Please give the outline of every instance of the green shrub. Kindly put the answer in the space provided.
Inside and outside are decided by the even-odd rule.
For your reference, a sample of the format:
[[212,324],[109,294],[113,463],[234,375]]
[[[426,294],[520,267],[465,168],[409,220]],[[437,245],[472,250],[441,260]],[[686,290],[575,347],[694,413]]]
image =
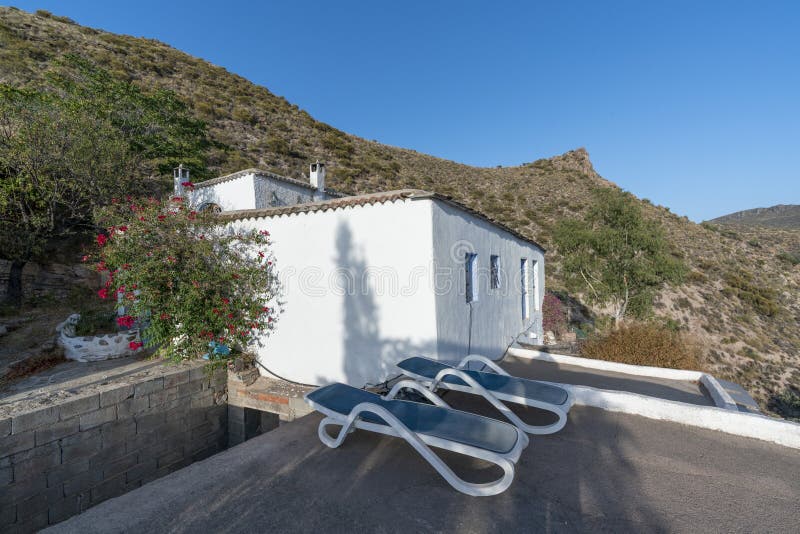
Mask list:
[[581,349],[581,355],[590,358],[632,364],[670,368],[698,370],[701,366],[699,361],[701,350],[699,344],[686,334],[672,330],[668,327],[652,323],[631,323],[622,325],[603,336],[595,337],[586,342]]
[[796,266],[796,265],[800,264],[800,252],[782,252],[777,254],[776,258],[780,261],[788,264],[792,266]]
[[723,278],[728,287],[723,289],[723,294],[730,296],[736,296],[744,304],[752,306],[755,311],[761,315],[771,317],[778,313],[780,309],[780,305],[777,300],[778,292],[774,289],[770,287],[757,284],[753,279],[753,275],[748,272],[740,269],[738,272],[727,272]]
[[116,332],[117,328],[116,324],[114,320],[116,314],[112,311],[90,310],[80,312],[80,318],[76,326],[76,335],[81,336],[91,336]]

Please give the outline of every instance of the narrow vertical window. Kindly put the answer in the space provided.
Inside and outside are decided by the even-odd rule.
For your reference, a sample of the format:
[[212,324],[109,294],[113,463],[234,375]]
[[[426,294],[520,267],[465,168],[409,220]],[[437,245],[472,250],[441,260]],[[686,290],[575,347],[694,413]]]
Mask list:
[[471,253],[467,253],[465,259],[466,298],[466,302],[470,303],[478,300],[477,283],[477,274],[476,270],[477,254]]
[[528,295],[528,282],[529,284],[528,262],[527,258],[522,258],[520,262],[520,272],[521,294],[522,317],[524,321],[530,318]]
[[536,260],[532,260],[531,263],[532,278],[531,289],[531,294],[533,299],[534,305],[534,311],[539,311],[540,307],[540,303],[538,289],[539,282],[538,277],[538,263]]
[[499,255],[490,255],[490,271],[491,289],[498,289],[500,286],[500,278]]

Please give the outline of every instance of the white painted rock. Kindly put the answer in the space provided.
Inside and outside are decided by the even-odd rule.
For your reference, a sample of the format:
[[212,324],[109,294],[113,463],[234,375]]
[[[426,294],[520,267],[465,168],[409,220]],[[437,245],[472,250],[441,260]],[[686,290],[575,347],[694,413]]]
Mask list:
[[129,347],[131,341],[140,341],[138,329],[96,336],[75,337],[75,328],[80,318],[80,314],[71,314],[67,320],[59,324],[56,328],[58,345],[62,347],[66,358],[82,362],[98,361],[123,357],[131,355],[136,352]]
[[556,338],[555,334],[551,331],[546,331],[544,334],[543,338],[545,346],[546,345],[551,345],[556,343]]

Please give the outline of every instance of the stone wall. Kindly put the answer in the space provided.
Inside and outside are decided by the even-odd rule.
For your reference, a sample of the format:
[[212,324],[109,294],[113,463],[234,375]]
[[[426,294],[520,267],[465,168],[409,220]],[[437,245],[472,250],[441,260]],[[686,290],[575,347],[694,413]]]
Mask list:
[[[70,265],[55,263],[44,265],[33,262],[27,262],[23,269],[22,278],[23,297],[27,300],[34,298],[51,297],[55,299],[63,299],[69,296],[74,287],[85,287],[93,290],[100,286],[100,275],[82,264]],[[11,262],[4,260],[0,260],[0,301],[5,296],[11,266]]]
[[0,531],[31,532],[63,520],[105,500],[131,490],[217,452],[227,446],[227,373],[223,369],[209,375],[201,365],[165,373],[158,377],[106,389],[0,419]]

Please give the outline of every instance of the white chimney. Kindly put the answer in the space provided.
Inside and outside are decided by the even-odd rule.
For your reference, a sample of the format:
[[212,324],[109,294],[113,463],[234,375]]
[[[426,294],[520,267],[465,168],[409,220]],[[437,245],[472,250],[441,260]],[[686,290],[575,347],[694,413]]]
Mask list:
[[323,193],[325,189],[325,177],[326,175],[325,164],[318,161],[310,165],[310,182],[312,186],[316,187],[319,192]]
[[175,167],[173,171],[174,183],[174,196],[182,196],[184,189],[182,183],[189,181],[189,169],[184,169],[181,163],[176,169]]

